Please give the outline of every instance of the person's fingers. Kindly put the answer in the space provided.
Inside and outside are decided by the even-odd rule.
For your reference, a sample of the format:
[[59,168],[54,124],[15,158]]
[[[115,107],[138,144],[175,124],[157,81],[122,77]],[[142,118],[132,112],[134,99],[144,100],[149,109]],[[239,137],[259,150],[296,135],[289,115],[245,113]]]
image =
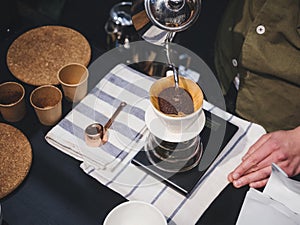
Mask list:
[[265,143],[261,145],[259,149],[254,152],[250,155],[243,161],[241,163],[232,173],[230,176],[230,179],[236,180],[245,174],[251,169],[252,171],[256,171],[261,169],[263,167],[258,164],[266,158],[272,153],[272,150],[268,145],[266,141]]
[[245,160],[252,154],[257,150],[270,139],[271,135],[270,134],[266,134],[264,135],[260,138],[251,146],[247,152],[243,157],[242,160]]
[[253,188],[260,188],[264,187],[267,183],[269,179],[268,177],[267,179],[265,179],[255,182],[249,184],[250,187]]
[[[231,180],[227,179],[231,182],[234,183],[234,186],[239,187],[247,185],[247,182],[251,182],[249,184],[250,187],[255,188],[260,188],[266,185],[267,182],[270,176],[272,171],[272,166],[270,165],[273,163],[269,163],[271,164],[268,164],[263,168],[262,168],[259,170],[252,171],[250,170],[244,175],[245,179],[244,177],[241,181],[236,181],[231,178]],[[284,160],[276,163],[280,168],[289,168],[290,164],[288,161]],[[255,173],[262,173],[260,177],[258,174],[256,177]],[[254,181],[250,181],[253,180],[257,180],[255,179],[260,179],[262,180]],[[265,179],[263,178],[266,177]]]
[[284,165],[284,168],[289,164],[288,159],[288,155],[287,155],[282,152],[274,151],[274,152],[260,162],[258,163],[257,167],[260,168],[268,166],[272,164],[273,163],[280,165],[280,164]]
[[227,178],[229,182],[233,182],[233,180],[234,180],[232,176],[233,172],[232,172],[228,174]]
[[[266,172],[269,172],[270,173],[266,179],[259,180],[259,181],[252,182],[248,185],[252,188],[259,188],[264,187],[267,183],[272,172],[272,168],[270,165],[270,170]],[[281,162],[276,163],[280,168],[284,168],[288,167],[289,163],[288,161],[279,161]]]
[[238,179],[233,179],[232,181],[233,185],[237,188],[239,188],[246,185],[253,183],[259,182],[263,180],[268,179],[271,173],[271,166],[269,166],[264,168],[263,168],[254,172],[246,174],[247,175],[242,176]]
[[287,159],[288,159],[286,155],[285,155],[280,152],[278,152],[274,151],[261,161],[259,162],[248,170],[248,171],[245,172],[246,174],[255,172],[256,171],[261,169],[262,168],[269,166],[273,163],[276,163],[277,165],[282,164],[286,167],[287,162],[288,164]]
[[271,164],[275,163],[286,172],[288,176],[292,176],[299,173],[300,169],[299,163],[300,157],[298,157],[299,149],[295,143],[300,143],[294,140],[299,140],[299,135],[295,136],[290,136],[294,134],[286,131],[278,131],[263,136],[251,147],[243,158],[242,162],[228,175],[228,180],[233,183],[234,186],[239,187],[249,184],[252,187],[261,187],[265,185],[271,173]]
[[257,170],[259,168],[255,168],[255,167],[260,160],[264,160],[262,159],[270,154],[268,150],[268,152],[264,152],[261,150],[262,146],[266,145],[266,144],[270,138],[270,135],[266,134],[261,137],[257,142],[252,145],[242,159],[242,163],[238,166],[227,176],[227,178],[229,182],[233,182],[233,180],[237,179],[249,170],[251,169],[253,171]]

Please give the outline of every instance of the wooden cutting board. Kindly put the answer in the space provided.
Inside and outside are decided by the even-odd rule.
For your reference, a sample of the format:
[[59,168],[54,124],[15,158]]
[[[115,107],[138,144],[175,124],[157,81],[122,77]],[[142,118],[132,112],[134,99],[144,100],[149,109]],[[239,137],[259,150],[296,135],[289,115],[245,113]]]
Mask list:
[[81,34],[73,29],[61,26],[42,26],[28,31],[19,36],[10,46],[7,53],[7,64],[9,69],[14,76],[25,83],[36,86],[47,84],[51,84],[55,85],[59,84],[57,77],[58,70],[64,65],[70,63],[80,63],[86,66],[89,64],[91,56],[91,48],[86,38]]
[[27,138],[21,131],[14,127],[10,125],[4,123],[0,123],[0,199],[6,196],[16,189],[20,185],[27,175],[30,169],[32,161],[32,151],[31,146]]

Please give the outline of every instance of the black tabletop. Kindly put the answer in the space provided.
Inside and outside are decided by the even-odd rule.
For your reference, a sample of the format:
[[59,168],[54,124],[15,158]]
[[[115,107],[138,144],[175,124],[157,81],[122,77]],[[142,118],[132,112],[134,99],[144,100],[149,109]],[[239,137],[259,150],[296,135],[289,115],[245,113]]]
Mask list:
[[[49,145],[44,139],[45,135],[51,128],[40,124],[29,102],[29,96],[34,87],[17,80],[9,71],[6,64],[6,55],[8,47],[16,37],[29,29],[43,25],[54,24],[64,25],[75,28],[87,37],[92,47],[92,61],[98,57],[106,51],[105,36],[102,28],[107,17],[109,8],[118,1],[109,1],[98,3],[90,1],[90,5],[86,5],[86,1],[73,1],[73,5],[66,1],[53,1],[60,6],[63,16],[55,17],[56,14],[43,13],[35,14],[39,9],[37,1],[8,1],[10,5],[4,6],[16,13],[7,13],[5,23],[1,25],[0,54],[0,82],[15,81],[22,83],[26,90],[27,114],[21,122],[9,123],[0,116],[0,122],[11,124],[22,131],[27,137],[31,144],[33,155],[32,165],[28,175],[24,181],[16,190],[0,201],[3,210],[4,224],[15,225],[42,225],[46,224],[57,225],[85,225],[102,224],[107,213],[115,206],[127,200],[117,193],[111,190],[83,172],[79,167],[80,162]],[[236,189],[228,185],[205,212],[197,223],[202,225],[235,224],[243,199],[248,188]],[[63,99],[63,115],[67,114],[72,108],[72,104]],[[211,55],[211,49],[205,49],[201,54],[207,53],[206,57],[200,54],[205,60],[209,61]],[[86,11],[81,17],[87,16],[86,20],[80,20],[79,11]],[[180,39],[184,43],[188,43],[183,35]],[[17,14],[14,10],[22,9],[22,13]],[[219,13],[221,7],[215,9],[214,13]],[[207,4],[207,8],[212,10],[215,8]],[[200,21],[199,30],[203,22]],[[206,10],[204,14],[209,15]],[[91,16],[97,13],[96,17]],[[213,17],[214,14],[207,18]],[[190,36],[189,32],[186,37]]]

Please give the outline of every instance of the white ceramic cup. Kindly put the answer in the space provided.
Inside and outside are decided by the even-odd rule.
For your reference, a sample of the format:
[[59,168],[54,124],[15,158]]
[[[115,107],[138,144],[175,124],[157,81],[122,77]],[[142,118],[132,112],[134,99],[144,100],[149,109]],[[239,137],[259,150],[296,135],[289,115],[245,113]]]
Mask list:
[[150,100],[152,108],[157,116],[162,122],[169,131],[175,133],[181,133],[183,132],[199,119],[200,115],[202,111],[203,100],[204,98],[203,93],[199,85],[190,79],[179,76],[179,86],[187,91],[190,95],[193,101],[194,107],[194,112],[190,114],[177,116],[166,114],[160,111],[159,107],[158,98],[159,95],[164,89],[175,86],[173,76],[168,76],[170,77],[165,77],[158,80],[154,82],[150,88],[149,94],[150,96]]
[[148,203],[141,201],[129,201],[121,204],[115,207],[107,216],[104,221],[103,225],[121,225],[119,224],[126,225],[167,225],[166,219],[162,213],[154,206]]

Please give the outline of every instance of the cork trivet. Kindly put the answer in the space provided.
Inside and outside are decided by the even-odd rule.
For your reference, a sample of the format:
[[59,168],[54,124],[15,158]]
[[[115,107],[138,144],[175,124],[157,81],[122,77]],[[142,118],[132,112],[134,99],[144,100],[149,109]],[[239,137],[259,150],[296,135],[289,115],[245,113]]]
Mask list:
[[0,123],[0,199],[6,196],[14,190],[20,185],[27,175],[31,166],[32,158],[32,151],[30,143],[26,137],[21,131],[14,127],[10,125],[4,123]]
[[91,48],[86,38],[81,34],[73,29],[61,26],[43,26],[28,31],[21,35],[15,40],[13,42],[9,48],[7,54],[7,64],[9,69],[14,76],[20,80],[28,84],[38,86],[46,84],[51,84],[55,85],[59,84],[57,77],[58,70],[64,65],[70,63],[80,63],[86,66],[89,64],[91,56]]

